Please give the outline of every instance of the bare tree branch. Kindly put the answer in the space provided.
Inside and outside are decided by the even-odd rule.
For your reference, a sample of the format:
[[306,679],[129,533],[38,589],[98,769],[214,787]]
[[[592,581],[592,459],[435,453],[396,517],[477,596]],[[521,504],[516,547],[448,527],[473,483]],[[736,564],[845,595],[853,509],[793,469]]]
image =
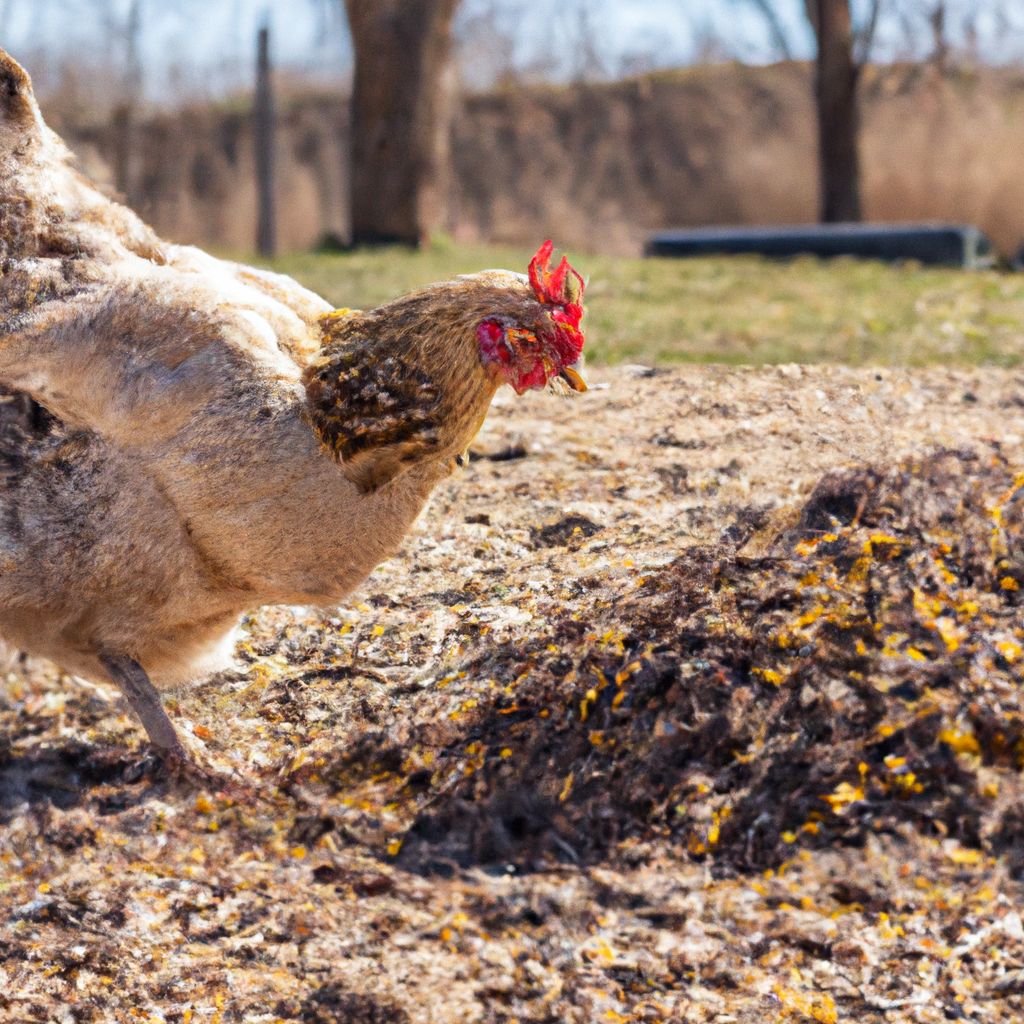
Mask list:
[[867,18],[862,26],[855,33],[855,61],[858,67],[865,65],[870,58],[871,49],[876,36],[877,28],[884,0],[872,0]]
[[932,7],[928,15],[928,19],[933,38],[933,48],[929,59],[943,72],[948,65],[950,47],[947,35],[947,5],[945,0],[938,0]]
[[253,115],[254,127],[255,160],[258,200],[257,235],[257,247],[262,256],[273,256],[277,250],[274,194],[274,152],[275,118],[270,43],[270,26],[268,18],[260,27],[257,34],[257,80]]
[[773,0],[744,0],[762,16],[769,32],[774,50],[782,60],[793,60],[793,52]]
[[804,5],[805,13],[814,33],[816,40],[819,36],[819,23],[818,8],[816,0],[804,0]]

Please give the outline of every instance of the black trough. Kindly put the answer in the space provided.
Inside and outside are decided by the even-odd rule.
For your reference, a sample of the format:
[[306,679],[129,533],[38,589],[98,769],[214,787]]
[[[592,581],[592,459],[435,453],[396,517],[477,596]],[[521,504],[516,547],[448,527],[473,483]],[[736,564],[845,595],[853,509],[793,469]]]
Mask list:
[[891,261],[915,261],[925,264],[977,269],[994,265],[996,254],[991,242],[983,232],[971,225],[842,223],[809,225],[713,227],[664,231],[650,237],[645,248],[646,255],[684,257],[732,254],[751,254],[780,259],[810,255],[826,258],[844,256]]

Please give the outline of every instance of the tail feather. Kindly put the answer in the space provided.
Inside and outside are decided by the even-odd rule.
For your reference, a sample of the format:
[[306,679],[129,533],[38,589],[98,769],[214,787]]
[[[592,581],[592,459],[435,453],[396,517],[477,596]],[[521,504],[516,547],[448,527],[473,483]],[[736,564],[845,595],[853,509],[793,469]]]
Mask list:
[[0,48],[0,275],[6,279],[0,293],[0,330],[8,315],[18,314],[46,300],[71,294],[89,282],[87,272],[80,280],[76,272],[86,266],[85,256],[108,261],[126,250],[150,260],[163,261],[161,241],[137,216],[86,181],[76,170],[74,158],[59,137],[46,126],[34,96],[29,75],[11,55]]
[[34,97],[30,76],[6,51],[0,49],[0,141],[0,155],[17,143],[31,137],[39,138],[43,124],[39,109]]
[[0,48],[0,277],[4,278],[5,286],[0,293],[0,323],[5,319],[5,313],[12,310],[20,311],[25,305],[28,297],[36,294],[35,282],[20,281],[11,260],[23,257],[33,257],[38,254],[40,234],[45,220],[42,204],[35,201],[28,179],[40,176],[39,171],[48,156],[45,142],[47,130],[34,96],[30,77],[17,61]]

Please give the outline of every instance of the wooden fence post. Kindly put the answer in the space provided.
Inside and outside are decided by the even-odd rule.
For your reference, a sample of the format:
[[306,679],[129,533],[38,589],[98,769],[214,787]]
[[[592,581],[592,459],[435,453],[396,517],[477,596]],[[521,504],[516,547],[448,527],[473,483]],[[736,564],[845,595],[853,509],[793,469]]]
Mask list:
[[257,75],[254,114],[255,167],[257,182],[258,210],[257,231],[257,249],[262,256],[274,256],[277,249],[274,195],[274,174],[275,122],[270,59],[270,31],[268,23],[264,23],[257,34]]

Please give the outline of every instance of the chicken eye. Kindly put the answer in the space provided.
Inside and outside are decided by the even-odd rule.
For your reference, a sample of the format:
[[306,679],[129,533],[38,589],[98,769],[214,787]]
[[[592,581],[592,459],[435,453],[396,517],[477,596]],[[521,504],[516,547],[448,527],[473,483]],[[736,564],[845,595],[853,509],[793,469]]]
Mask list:
[[506,333],[506,340],[514,347],[535,347],[538,343],[536,334],[524,328],[510,328]]

